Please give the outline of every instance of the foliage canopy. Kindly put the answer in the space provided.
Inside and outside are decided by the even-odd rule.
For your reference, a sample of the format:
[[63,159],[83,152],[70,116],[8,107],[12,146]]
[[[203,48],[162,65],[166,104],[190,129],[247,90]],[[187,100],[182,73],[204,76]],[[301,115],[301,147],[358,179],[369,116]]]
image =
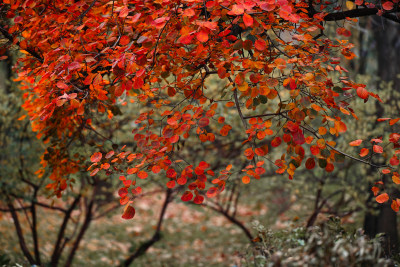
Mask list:
[[[348,130],[346,124],[358,118],[351,106],[351,99],[382,101],[376,93],[346,76],[347,70],[340,62],[354,58],[353,45],[344,39],[352,34],[344,27],[338,27],[336,33],[342,39],[330,39],[324,33],[327,21],[357,22],[356,17],[377,14],[396,22],[397,1],[373,3],[360,0],[346,2],[346,7],[340,6],[339,2],[275,0],[223,1],[171,1],[165,0],[153,1],[103,0],[81,1],[36,1],[4,0],[0,9],[13,24],[0,26],[1,33],[9,40],[8,45],[18,46],[23,54],[16,66],[25,101],[23,105],[31,120],[33,129],[47,146],[38,175],[43,175],[46,167],[51,170],[50,183],[46,186],[58,196],[76,181],[68,176],[86,168],[94,176],[103,173],[119,177],[122,186],[118,191],[121,205],[126,205],[122,218],[129,219],[134,217],[133,199],[142,192],[141,183],[151,175],[159,177],[168,188],[184,188],[181,199],[199,204],[224,190],[227,182],[235,172],[241,173],[242,182],[246,184],[266,174],[266,163],[272,163],[277,173],[286,174],[292,180],[298,168],[314,169],[318,167],[330,172],[346,157],[379,169],[382,176],[391,175],[395,184],[400,183],[400,176],[397,172],[400,134],[396,132],[370,140],[357,139],[349,144],[349,148],[364,145],[357,157],[336,148],[342,134]],[[216,167],[204,157],[191,162],[177,153],[187,140],[195,140],[207,146],[224,143],[234,131],[242,143],[241,152],[246,163],[243,167],[234,163]],[[132,133],[133,149],[119,146],[98,131],[102,126],[99,119],[106,116],[110,120],[121,114],[121,107],[130,105],[136,115]],[[72,154],[69,149],[72,143],[93,143],[84,132],[92,132],[104,141],[97,151],[92,151],[90,167],[83,155]],[[387,202],[391,197],[384,191],[384,183],[379,180],[372,189],[379,203]],[[379,118],[393,127],[400,118]],[[399,211],[400,200],[392,198],[392,208]],[[376,159],[382,156],[388,160],[388,164],[378,164]],[[212,88],[210,80],[218,81],[217,89]]]

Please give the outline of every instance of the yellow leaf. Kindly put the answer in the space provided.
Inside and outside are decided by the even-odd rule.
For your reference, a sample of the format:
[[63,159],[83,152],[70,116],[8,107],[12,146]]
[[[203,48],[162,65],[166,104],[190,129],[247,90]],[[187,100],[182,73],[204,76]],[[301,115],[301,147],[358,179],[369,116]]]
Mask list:
[[350,10],[352,10],[353,9],[355,4],[353,3],[355,2],[350,1],[346,1],[346,7]]
[[243,82],[243,84],[239,86],[238,85],[238,90],[243,92],[248,90],[248,83],[247,82]]

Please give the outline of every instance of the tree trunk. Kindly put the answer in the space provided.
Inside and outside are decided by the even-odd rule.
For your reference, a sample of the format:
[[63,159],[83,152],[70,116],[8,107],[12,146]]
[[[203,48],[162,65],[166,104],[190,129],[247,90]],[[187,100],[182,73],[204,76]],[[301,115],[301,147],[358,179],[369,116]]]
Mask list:
[[[400,92],[400,80],[398,76],[400,73],[400,25],[384,19],[381,17],[374,17],[372,20],[372,30],[378,64],[377,65],[377,75],[381,81],[389,82],[393,80],[393,91]],[[364,228],[367,235],[374,237],[380,233],[384,233],[385,238],[383,244],[386,254],[390,255],[396,253],[398,249],[397,215],[390,207],[391,203],[387,203],[379,205],[370,204],[376,200],[371,195],[367,205],[373,208],[374,212],[370,212],[365,215]],[[389,105],[395,107],[400,100],[392,97],[386,101],[385,105]],[[377,102],[377,116],[380,117],[383,115],[383,106]],[[398,190],[388,188],[389,195],[399,197],[400,193]],[[388,185],[392,181],[387,181]]]

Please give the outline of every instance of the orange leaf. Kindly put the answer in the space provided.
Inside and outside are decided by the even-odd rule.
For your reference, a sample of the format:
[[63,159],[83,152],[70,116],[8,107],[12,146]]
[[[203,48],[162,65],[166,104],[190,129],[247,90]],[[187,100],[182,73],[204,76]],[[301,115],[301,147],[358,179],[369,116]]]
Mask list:
[[369,154],[369,149],[366,148],[362,148],[359,155],[362,157],[364,157]]
[[375,186],[371,188],[372,192],[373,192],[374,196],[378,196],[377,195],[379,191],[379,188]]
[[161,168],[157,165],[156,165],[152,167],[152,172],[156,174],[160,172]]
[[387,193],[384,193],[376,197],[376,201],[379,203],[384,203],[388,201],[389,199],[389,197]]
[[250,177],[248,176],[244,176],[242,177],[242,181],[245,185],[246,184],[250,183]]
[[391,125],[394,125],[396,122],[400,120],[400,118],[395,118],[397,119],[393,119],[389,121],[390,126]]
[[111,158],[114,154],[116,152],[113,151],[111,151],[107,153],[105,157],[106,159]]
[[129,201],[129,197],[127,196],[124,197],[120,199],[120,204],[123,205],[127,204]]
[[362,99],[367,99],[369,94],[367,90],[363,87],[358,87],[356,93],[357,91],[357,95]]
[[129,11],[129,10],[126,6],[124,7],[120,10],[119,17],[124,18],[128,15]]
[[400,177],[397,175],[393,175],[392,177],[392,181],[396,184],[400,184]]
[[359,146],[362,142],[362,140],[360,139],[353,141],[348,144],[351,146]]
[[127,168],[127,172],[128,176],[129,174],[133,174],[137,172],[138,170],[138,168],[129,168],[128,170]]
[[249,148],[245,150],[244,153],[244,154],[247,158],[248,159],[250,160],[253,159],[254,155],[253,149],[251,148]]
[[137,174],[137,175],[140,179],[144,179],[148,177],[148,174],[144,171],[139,171]]
[[327,129],[326,128],[321,126],[321,128],[320,126],[318,131],[320,135],[325,135],[327,133]]
[[399,210],[399,205],[397,201],[393,200],[392,201],[391,207],[393,211],[398,212]]

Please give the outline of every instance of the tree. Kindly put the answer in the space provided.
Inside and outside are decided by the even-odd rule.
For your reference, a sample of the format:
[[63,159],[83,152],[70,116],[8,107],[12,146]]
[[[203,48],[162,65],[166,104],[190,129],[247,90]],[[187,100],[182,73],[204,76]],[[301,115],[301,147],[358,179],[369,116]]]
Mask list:
[[[354,58],[353,45],[344,39],[329,39],[324,33],[326,23],[330,21],[344,21],[349,24],[356,23],[359,16],[379,15],[392,21],[400,22],[396,15],[398,4],[390,1],[375,3],[348,0],[344,8],[336,2],[308,1],[137,1],[5,1],[1,4],[1,13],[13,23],[1,25],[0,31],[10,44],[18,46],[23,54],[15,67],[26,102],[22,105],[28,113],[34,130],[47,147],[43,155],[41,174],[49,168],[51,182],[46,186],[58,198],[77,181],[69,177],[86,167],[91,176],[103,175],[118,177],[122,182],[119,192],[121,205],[126,205],[122,217],[129,220],[136,214],[132,204],[135,197],[141,194],[143,181],[151,176],[171,189],[182,191],[181,200],[202,204],[206,196],[211,198],[223,191],[233,175],[241,173],[242,182],[246,184],[265,175],[268,162],[275,167],[277,173],[286,174],[292,180],[296,171],[305,168],[310,170],[318,166],[328,172],[333,172],[336,163],[348,158],[380,170],[380,176],[372,189],[379,204],[392,199],[391,209],[398,211],[400,200],[385,193],[384,176],[391,175],[395,184],[400,183],[400,176],[395,168],[399,163],[397,149],[400,135],[394,128],[390,135],[372,139],[370,147],[362,148],[360,156],[338,149],[337,144],[347,129],[346,123],[358,118],[351,105],[351,100],[382,101],[376,93],[346,76],[347,71],[340,62]],[[105,117],[112,121],[126,104],[137,114],[132,133],[132,149],[117,144],[100,132],[106,130],[102,122]],[[226,146],[233,134],[234,140],[243,142],[231,153],[240,152],[242,165],[238,161],[215,164],[209,161],[207,153],[198,152],[182,158],[182,149],[190,152],[195,144],[205,151]],[[104,141],[97,150],[91,151],[90,163],[81,156],[71,153],[71,143],[96,143],[99,138]],[[336,31],[341,38],[350,36],[351,32],[344,27],[338,27]],[[393,126],[400,118],[379,118]],[[348,146],[360,146],[364,141],[356,137]],[[211,80],[218,80],[218,88],[212,89]]]

